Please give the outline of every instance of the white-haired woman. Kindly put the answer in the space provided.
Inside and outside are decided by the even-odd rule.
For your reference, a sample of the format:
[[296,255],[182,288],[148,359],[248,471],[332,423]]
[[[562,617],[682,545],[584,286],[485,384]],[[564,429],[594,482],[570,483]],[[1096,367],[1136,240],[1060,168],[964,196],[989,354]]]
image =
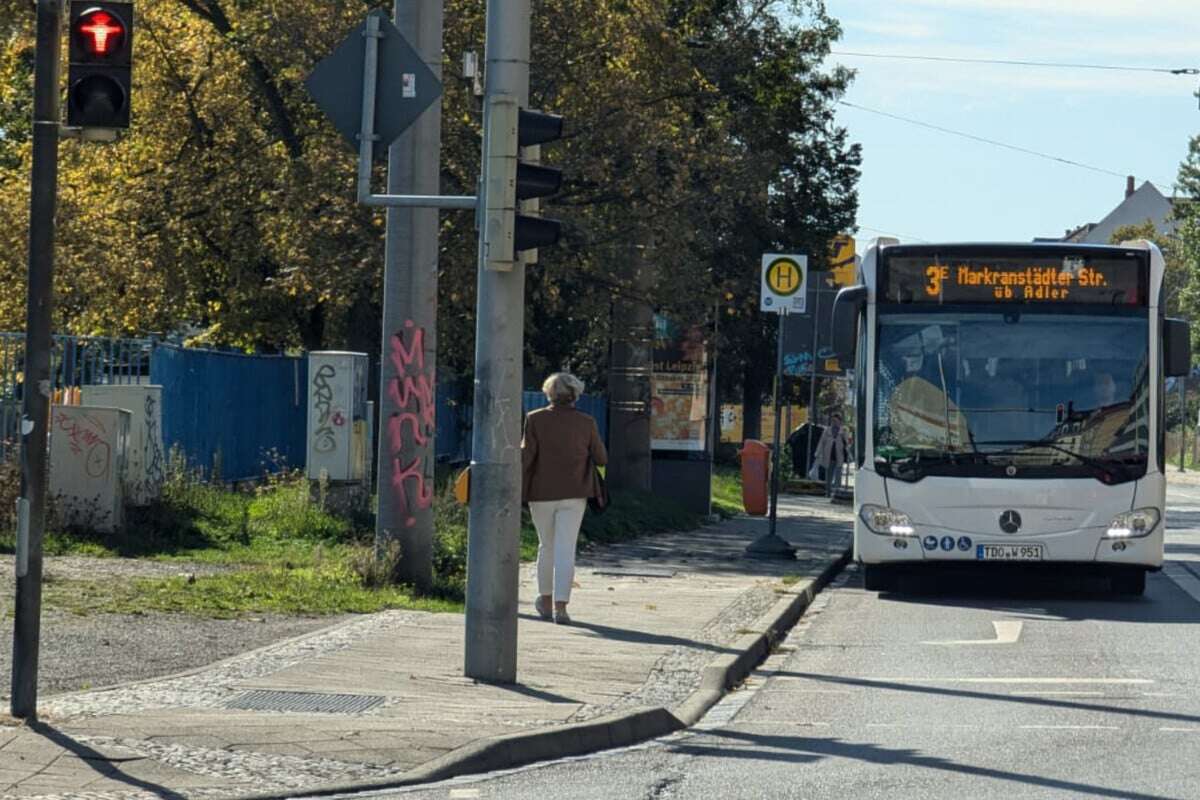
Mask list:
[[531,412],[526,418],[522,443],[523,489],[539,539],[537,563],[538,596],[534,606],[541,617],[562,624],[571,622],[567,610],[574,575],[576,542],[588,498],[593,495],[595,466],[606,465],[607,454],[593,417],[574,408],[585,387],[581,381],[570,373],[560,372],[551,375],[544,381],[542,389],[550,403],[548,407]]

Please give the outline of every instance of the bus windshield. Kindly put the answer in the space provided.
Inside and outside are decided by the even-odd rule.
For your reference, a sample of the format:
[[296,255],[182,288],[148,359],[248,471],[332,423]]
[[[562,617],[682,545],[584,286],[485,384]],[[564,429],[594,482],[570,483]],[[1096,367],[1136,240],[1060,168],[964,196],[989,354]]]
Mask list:
[[1112,484],[1145,474],[1149,432],[1148,325],[1144,311],[1141,315],[1035,313],[1004,309],[956,311],[946,307],[935,312],[889,314],[881,307],[878,336],[874,432],[876,467],[886,475],[913,480],[929,475],[1052,477],[1091,476]]

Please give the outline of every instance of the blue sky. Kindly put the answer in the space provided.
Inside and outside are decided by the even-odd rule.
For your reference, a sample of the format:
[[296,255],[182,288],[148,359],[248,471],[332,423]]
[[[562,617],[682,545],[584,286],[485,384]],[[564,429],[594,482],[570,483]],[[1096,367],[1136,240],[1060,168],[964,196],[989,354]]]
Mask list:
[[[845,99],[851,103],[1031,149],[1155,183],[1168,195],[1191,136],[1200,133],[1200,109],[1195,95],[1200,76],[890,60],[834,54],[830,59],[859,71]],[[1126,179],[968,140],[843,106],[837,116],[864,150],[859,217],[859,253],[879,233],[900,234],[901,241],[1030,240],[1100,219],[1122,200]],[[1200,0],[890,0],[827,0],[827,10],[843,25],[843,38],[834,50],[954,57],[1027,60],[1147,67],[1200,67]]]

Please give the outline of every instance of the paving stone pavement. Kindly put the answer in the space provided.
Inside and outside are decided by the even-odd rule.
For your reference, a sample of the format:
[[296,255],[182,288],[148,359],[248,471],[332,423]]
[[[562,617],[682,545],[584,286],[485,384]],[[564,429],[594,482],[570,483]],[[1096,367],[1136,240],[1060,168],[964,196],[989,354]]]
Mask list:
[[[558,626],[540,621],[533,610],[533,565],[522,566],[518,684],[503,686],[477,683],[462,676],[463,620],[460,615],[391,611],[358,618],[337,627],[241,656],[185,676],[147,681],[113,689],[41,698],[36,726],[0,722],[0,798],[63,800],[222,799],[256,792],[281,791],[394,778],[450,751],[488,737],[570,723],[646,706],[676,707],[699,687],[701,671],[775,604],[785,576],[815,576],[844,553],[850,542],[850,509],[818,498],[781,497],[778,533],[798,547],[795,562],[744,560],[744,545],[766,530],[766,520],[741,517],[688,532],[659,535],[581,555],[571,607],[575,625]],[[275,692],[292,700],[348,700],[328,694],[381,698],[373,707],[351,713],[234,709],[247,692]]]

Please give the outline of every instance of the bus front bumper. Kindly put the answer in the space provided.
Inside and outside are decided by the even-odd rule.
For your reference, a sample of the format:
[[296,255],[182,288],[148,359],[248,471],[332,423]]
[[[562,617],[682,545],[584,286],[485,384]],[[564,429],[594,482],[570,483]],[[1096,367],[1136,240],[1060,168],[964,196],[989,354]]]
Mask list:
[[[1157,570],[1163,562],[1165,520],[1160,512],[1158,522],[1147,535],[1113,538],[1108,535],[1110,521],[1117,515],[1145,505],[1162,509],[1163,480],[1162,474],[1149,474],[1137,482],[1116,486],[1061,486],[1050,502],[1028,482],[958,479],[928,479],[916,484],[906,484],[862,470],[857,477],[855,505],[855,560],[872,565],[939,562],[1028,562],[1079,563],[1140,566]],[[867,503],[901,510],[910,517],[911,531],[903,535],[880,534],[871,530],[863,519],[862,508]],[[1021,517],[1022,526],[1012,533],[1000,528],[1010,508]],[[1064,526],[1053,521],[1069,519],[1073,513],[1080,526]],[[1066,503],[1064,498],[1071,496],[1079,502]]]

